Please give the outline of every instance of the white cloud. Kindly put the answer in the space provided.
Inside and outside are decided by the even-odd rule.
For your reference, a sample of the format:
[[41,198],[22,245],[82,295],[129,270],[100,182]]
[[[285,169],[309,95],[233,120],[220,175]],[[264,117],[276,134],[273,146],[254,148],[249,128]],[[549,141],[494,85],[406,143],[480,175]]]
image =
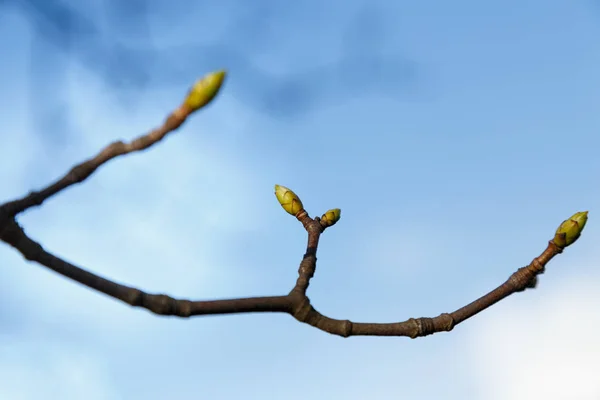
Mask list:
[[481,316],[466,346],[474,369],[473,377],[481,393],[481,398],[493,400],[540,400],[594,400],[600,398],[600,381],[597,376],[600,369],[600,343],[596,334],[600,329],[600,315],[597,310],[600,299],[600,292],[597,286],[599,276],[579,277],[568,282],[558,282],[554,287],[546,281],[539,290],[544,290],[543,295],[536,296],[531,292],[515,295],[518,299],[501,308],[498,304]]

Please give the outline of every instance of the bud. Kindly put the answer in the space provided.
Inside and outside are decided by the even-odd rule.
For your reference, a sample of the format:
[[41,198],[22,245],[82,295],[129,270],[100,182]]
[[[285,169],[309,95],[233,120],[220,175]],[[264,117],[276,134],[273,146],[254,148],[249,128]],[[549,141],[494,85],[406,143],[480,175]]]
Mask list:
[[341,216],[341,210],[338,208],[334,209],[332,209],[327,211],[326,213],[322,215],[321,220],[322,225],[326,227],[329,227],[333,225],[337,222],[338,222]]
[[561,248],[567,247],[576,241],[579,237],[587,221],[588,212],[586,211],[584,212],[579,212],[573,215],[570,219],[566,220],[560,225],[555,234],[553,241],[555,245]]
[[185,105],[191,109],[191,112],[195,111],[203,107],[213,100],[219,91],[224,80],[226,72],[223,69],[215,72],[207,74],[196,82],[190,90],[184,102]]
[[297,195],[291,190],[283,186],[275,185],[275,194],[279,202],[286,212],[292,215],[296,215],[299,211],[303,210],[303,205],[301,201]]

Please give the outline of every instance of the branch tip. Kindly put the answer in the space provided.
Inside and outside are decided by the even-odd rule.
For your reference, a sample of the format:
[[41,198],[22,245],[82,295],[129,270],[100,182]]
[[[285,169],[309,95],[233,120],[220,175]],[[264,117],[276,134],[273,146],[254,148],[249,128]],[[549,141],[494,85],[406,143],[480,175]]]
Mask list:
[[219,92],[225,79],[226,74],[226,70],[219,70],[208,74],[203,77],[196,82],[189,91],[187,96],[182,105],[182,109],[187,109],[189,113],[191,113],[196,111],[210,103],[216,96]]
[[563,221],[556,231],[553,243],[560,248],[564,248],[574,243],[580,236],[587,222],[588,216],[588,211],[584,211],[582,212],[577,212],[567,220]]
[[286,187],[279,185],[274,185],[276,198],[284,210],[291,215],[296,216],[300,212],[304,210],[303,205],[299,197],[291,190]]

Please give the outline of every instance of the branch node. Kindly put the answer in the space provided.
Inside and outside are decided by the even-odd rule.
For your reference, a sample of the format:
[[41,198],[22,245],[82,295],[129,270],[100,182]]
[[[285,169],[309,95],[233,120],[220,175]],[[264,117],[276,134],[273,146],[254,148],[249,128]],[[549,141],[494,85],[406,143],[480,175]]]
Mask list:
[[37,261],[44,250],[42,246],[39,243],[27,240],[26,245],[24,240],[26,236],[22,228],[14,217],[9,217],[4,225],[0,227],[0,239],[20,251],[25,259],[29,261]]
[[559,254],[563,253],[564,249],[563,247],[560,247],[556,245],[553,240],[550,240],[549,242],[549,246],[554,254]]
[[341,336],[345,338],[347,338],[352,335],[352,331],[353,323],[349,320],[344,320],[340,322],[342,323],[342,329]]
[[455,324],[454,318],[448,313],[442,313],[436,318],[439,319],[441,323],[438,330],[436,331],[440,331],[440,330],[449,332],[450,331],[454,328]]
[[162,294],[156,295],[147,295],[143,297],[148,297],[152,296],[153,298],[152,307],[152,311],[158,314],[163,315],[171,315],[175,314],[175,300],[169,296]]
[[149,294],[135,288],[129,296],[133,303],[129,303],[135,306],[140,306],[147,309],[156,314],[161,315],[180,315],[178,311],[177,301],[173,298],[164,294]]
[[295,216],[297,219],[298,220],[304,224],[303,220],[308,220],[310,221],[307,211],[302,208],[295,214]]
[[539,258],[534,258],[528,267],[532,268],[535,272],[536,275],[539,274],[543,273],[545,270],[545,265],[540,262]]
[[415,336],[411,336],[411,338],[415,338],[421,336],[426,336],[431,334],[435,332],[435,328],[434,321],[432,318],[426,317],[422,317],[415,320],[418,330]]
[[[537,274],[528,266],[520,268],[514,273],[510,277],[507,282],[508,284],[512,286],[514,291],[521,292],[525,290],[529,287],[534,287],[537,282],[533,283],[532,282]],[[542,268],[543,271],[543,265]]]
[[414,319],[416,318],[411,318],[406,322],[413,324],[414,328],[410,331],[409,336],[412,340],[420,336],[422,336],[421,332],[422,332],[422,318]]
[[303,296],[301,300],[298,305],[294,308],[293,315],[298,321],[302,322],[306,322],[310,313],[313,309],[310,300],[307,296]]
[[138,289],[134,288],[132,288],[128,293],[127,291],[127,296],[123,300],[132,306],[137,307],[143,307],[145,302],[143,296],[144,298],[145,293]]

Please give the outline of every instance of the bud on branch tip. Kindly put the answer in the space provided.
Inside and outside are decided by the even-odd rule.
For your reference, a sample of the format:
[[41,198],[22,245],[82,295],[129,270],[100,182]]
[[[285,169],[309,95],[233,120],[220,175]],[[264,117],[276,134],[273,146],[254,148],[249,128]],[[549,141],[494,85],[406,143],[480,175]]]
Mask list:
[[218,93],[224,80],[226,73],[223,69],[218,71],[213,72],[206,75],[197,81],[190,90],[184,102],[185,106],[189,107],[190,111],[192,112],[196,111],[211,102]]
[[326,213],[322,215],[321,220],[322,225],[326,227],[329,227],[333,225],[337,222],[338,222],[341,216],[341,209],[337,208],[336,209],[332,209],[327,211]]
[[285,211],[294,216],[300,211],[303,210],[303,205],[301,201],[297,195],[291,190],[283,186],[275,185],[275,194],[278,201]]
[[567,247],[576,241],[579,237],[587,221],[588,211],[577,212],[567,220],[563,221],[556,232],[553,241],[555,245],[561,248]]

